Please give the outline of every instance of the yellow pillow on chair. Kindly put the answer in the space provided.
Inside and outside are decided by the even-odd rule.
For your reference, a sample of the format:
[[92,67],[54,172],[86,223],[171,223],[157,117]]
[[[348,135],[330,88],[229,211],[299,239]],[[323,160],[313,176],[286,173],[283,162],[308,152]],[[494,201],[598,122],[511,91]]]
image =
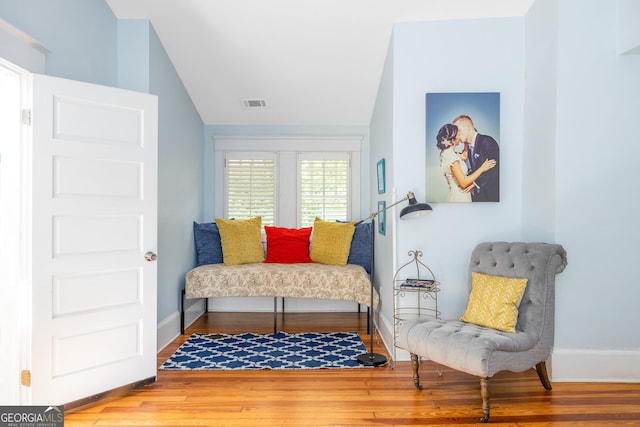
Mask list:
[[506,332],[515,332],[518,314],[518,308],[527,284],[528,278],[513,278],[488,275],[472,272],[472,288],[466,310],[460,320],[486,327]]

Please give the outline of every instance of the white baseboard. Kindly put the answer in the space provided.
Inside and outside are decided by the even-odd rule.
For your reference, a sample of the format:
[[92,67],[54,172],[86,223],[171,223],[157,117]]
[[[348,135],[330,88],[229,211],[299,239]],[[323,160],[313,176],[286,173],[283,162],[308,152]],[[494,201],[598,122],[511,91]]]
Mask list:
[[640,350],[601,350],[579,349],[554,349],[548,368],[552,382],[627,382],[636,383],[640,382]]
[[163,349],[175,339],[180,333],[180,312],[176,311],[164,319],[158,324],[157,329],[157,348],[159,353]]
[[381,341],[387,352],[391,357],[389,358],[393,359],[393,348],[394,344],[393,337],[393,328],[392,324],[385,318],[381,316],[376,316],[374,319],[375,324],[375,328],[377,331],[378,336]]
[[[176,311],[168,316],[159,323],[157,327],[157,346],[158,352],[171,343],[176,338],[180,335],[180,312]],[[188,301],[185,310],[185,328],[192,324],[195,320],[203,314],[205,305],[203,299],[198,299],[189,304]]]
[[[547,365],[547,369],[552,382],[613,382],[640,383],[640,350],[600,350],[578,349],[561,349],[555,348]],[[378,332],[389,353],[393,358],[393,324],[385,318],[377,318],[377,325]],[[396,349],[396,361],[410,361],[410,355],[406,350]]]

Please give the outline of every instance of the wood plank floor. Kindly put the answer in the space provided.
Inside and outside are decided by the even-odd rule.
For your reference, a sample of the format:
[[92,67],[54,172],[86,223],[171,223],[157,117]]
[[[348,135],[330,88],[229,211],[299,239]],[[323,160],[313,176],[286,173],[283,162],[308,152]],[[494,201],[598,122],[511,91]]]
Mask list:
[[[421,367],[421,378],[425,390],[417,391],[413,385],[409,361],[368,369],[271,371],[158,371],[157,381],[151,385],[100,401],[88,406],[67,411],[64,422],[67,427],[91,425],[102,426],[152,425],[257,426],[278,427],[297,426],[382,426],[477,425],[482,412],[478,378],[444,368],[441,378],[432,362],[424,362]],[[569,426],[640,425],[640,384],[610,383],[554,383],[552,392],[546,392],[533,370],[523,373],[500,373],[491,381],[491,424],[510,426]],[[158,365],[165,361],[191,333],[238,333],[245,332],[270,333],[273,328],[273,315],[265,313],[209,313],[199,319],[180,337],[158,354]],[[284,321],[280,318],[279,329],[289,332],[324,331],[358,331],[368,347],[369,339],[366,330],[366,315],[362,313],[287,313]],[[376,342],[374,352],[385,352]]]

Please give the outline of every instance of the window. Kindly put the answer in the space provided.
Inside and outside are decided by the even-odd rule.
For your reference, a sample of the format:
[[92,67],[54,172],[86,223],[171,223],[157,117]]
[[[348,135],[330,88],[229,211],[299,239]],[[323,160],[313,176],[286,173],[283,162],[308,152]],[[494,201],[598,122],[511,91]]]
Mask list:
[[345,221],[350,218],[350,170],[350,157],[348,153],[298,153],[298,164],[298,223],[301,227],[312,226],[316,216],[328,221],[340,220]]
[[295,228],[312,225],[316,216],[326,220],[361,220],[361,137],[355,136],[329,137],[245,137],[221,136],[214,139],[214,168],[205,169],[205,194],[211,195],[213,199],[205,199],[205,217],[219,217],[245,219],[257,216],[263,216],[263,224]]
[[251,152],[227,152],[225,158],[225,218],[247,219],[261,215],[263,225],[276,225],[276,157],[275,153]]

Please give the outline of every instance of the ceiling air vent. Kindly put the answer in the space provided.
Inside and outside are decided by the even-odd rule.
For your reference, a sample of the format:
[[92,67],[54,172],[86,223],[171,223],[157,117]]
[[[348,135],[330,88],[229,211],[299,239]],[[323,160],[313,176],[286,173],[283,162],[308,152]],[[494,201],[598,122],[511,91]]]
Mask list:
[[242,101],[242,107],[245,109],[266,108],[266,101],[262,99],[245,99],[243,100]]

